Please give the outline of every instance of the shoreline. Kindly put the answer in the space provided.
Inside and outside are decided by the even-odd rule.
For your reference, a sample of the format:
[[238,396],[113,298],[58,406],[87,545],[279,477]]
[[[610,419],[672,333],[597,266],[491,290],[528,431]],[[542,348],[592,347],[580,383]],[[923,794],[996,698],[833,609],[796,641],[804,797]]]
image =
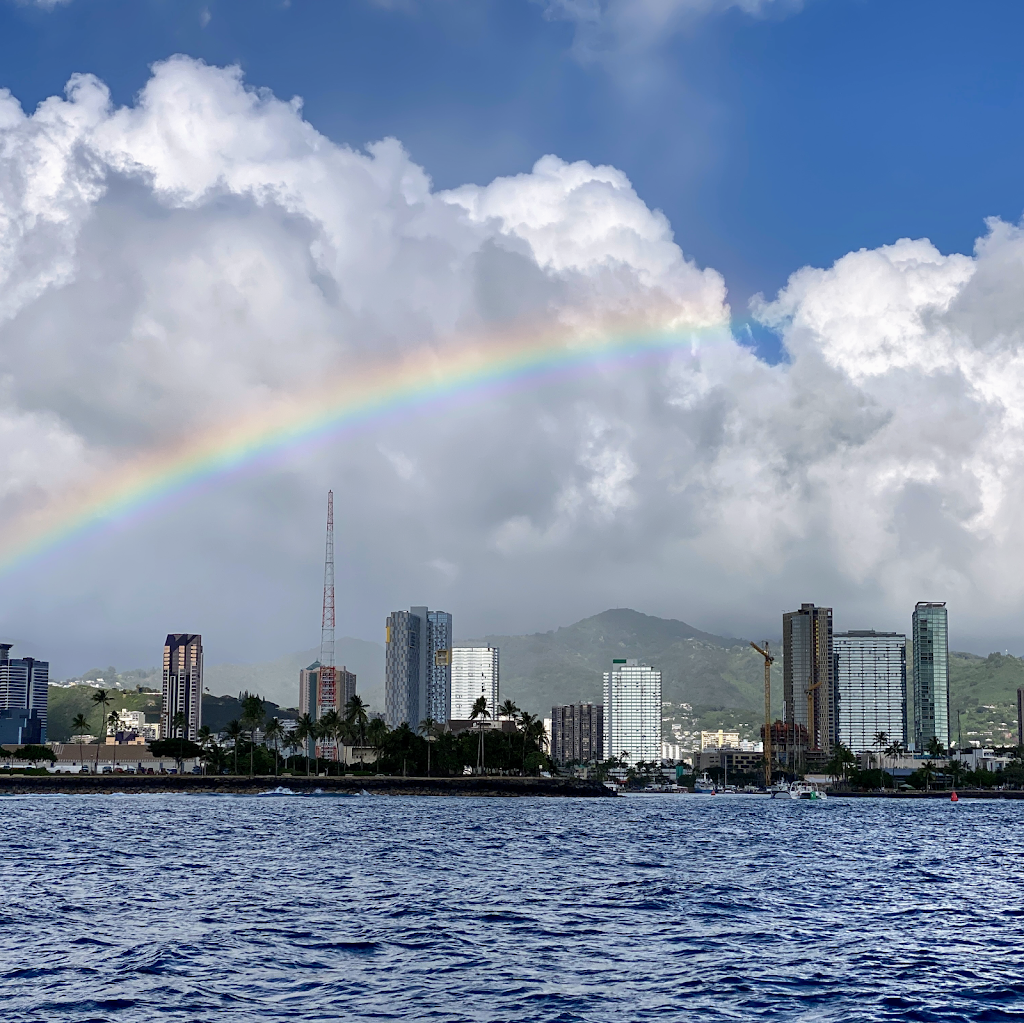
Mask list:
[[[829,797],[842,798],[848,797],[855,798],[936,799],[950,800],[954,790],[914,791],[910,792],[904,791],[828,791]],[[958,799],[982,799],[1005,800],[1024,799],[1024,790],[964,789],[955,789]]]
[[572,778],[542,778],[507,776],[459,776],[447,778],[423,778],[376,776],[354,777],[257,776],[147,775],[103,775],[81,774],[23,775],[0,775],[0,795],[65,794],[140,794],[171,793],[256,795],[284,787],[297,795],[307,795],[319,790],[322,794],[357,795],[364,791],[372,795],[387,795],[519,797],[529,796],[591,798],[615,797],[615,793],[599,782]]

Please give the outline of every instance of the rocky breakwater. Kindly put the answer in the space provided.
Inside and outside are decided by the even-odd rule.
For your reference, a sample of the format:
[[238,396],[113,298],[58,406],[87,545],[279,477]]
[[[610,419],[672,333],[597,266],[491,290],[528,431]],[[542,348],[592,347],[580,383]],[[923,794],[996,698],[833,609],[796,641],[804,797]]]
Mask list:
[[270,793],[303,795],[320,794],[355,795],[366,793],[371,795],[525,797],[605,797],[615,795],[600,782],[571,778],[544,778],[501,776],[462,776],[447,778],[424,778],[376,776],[354,777],[257,776],[253,778],[238,776],[91,774],[24,775],[0,774],[0,795],[129,793],[136,794],[175,793],[199,793],[253,795]]

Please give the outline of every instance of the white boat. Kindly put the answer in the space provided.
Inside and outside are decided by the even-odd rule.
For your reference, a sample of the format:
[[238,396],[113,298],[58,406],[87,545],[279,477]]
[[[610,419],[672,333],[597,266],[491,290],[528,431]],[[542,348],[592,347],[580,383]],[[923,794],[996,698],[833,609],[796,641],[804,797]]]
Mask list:
[[818,801],[827,799],[826,793],[820,791],[814,786],[807,782],[803,781],[797,781],[789,788],[789,795],[791,799],[805,799]]
[[706,772],[701,777],[695,780],[694,789],[694,793],[707,793],[716,794],[717,790],[715,783],[710,778]]

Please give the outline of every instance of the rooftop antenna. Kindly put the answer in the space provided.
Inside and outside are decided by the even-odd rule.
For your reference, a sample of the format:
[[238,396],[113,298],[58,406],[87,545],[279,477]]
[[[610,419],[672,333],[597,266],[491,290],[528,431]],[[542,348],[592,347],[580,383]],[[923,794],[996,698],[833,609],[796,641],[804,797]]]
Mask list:
[[328,498],[322,621],[322,630],[318,684],[317,715],[322,716],[327,709],[337,709],[335,661],[335,599],[333,491],[329,491]]

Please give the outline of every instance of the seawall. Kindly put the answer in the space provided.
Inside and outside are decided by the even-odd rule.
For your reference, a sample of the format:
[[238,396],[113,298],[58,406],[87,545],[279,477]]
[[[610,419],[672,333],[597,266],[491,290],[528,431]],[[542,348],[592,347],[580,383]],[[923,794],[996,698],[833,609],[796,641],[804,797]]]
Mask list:
[[600,782],[571,778],[544,778],[501,776],[461,776],[449,778],[410,778],[381,776],[349,777],[202,776],[198,775],[69,774],[37,775],[0,775],[0,795],[30,794],[181,793],[257,794],[283,786],[298,794],[307,794],[319,790],[325,794],[357,794],[364,791],[374,795],[524,797],[606,797],[616,795]]

